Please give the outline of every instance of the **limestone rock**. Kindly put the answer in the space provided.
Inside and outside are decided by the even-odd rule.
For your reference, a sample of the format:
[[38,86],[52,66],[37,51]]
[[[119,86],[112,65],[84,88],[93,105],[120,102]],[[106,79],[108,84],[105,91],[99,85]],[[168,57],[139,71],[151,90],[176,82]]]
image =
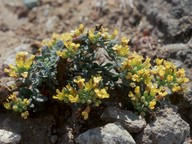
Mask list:
[[176,112],[174,112],[172,108],[166,108],[161,110],[160,110],[155,119],[147,125],[145,129],[137,136],[135,140],[136,140],[137,144],[180,144],[184,142],[189,136],[190,134],[190,129],[189,124],[184,121]]
[[127,129],[129,133],[137,133],[141,131],[146,125],[146,123],[144,119],[130,111],[126,110],[122,110],[118,108],[112,107],[108,107],[104,112],[101,117],[103,119],[110,122],[119,122]]
[[19,142],[21,138],[22,137],[18,134],[14,133],[13,132],[2,129],[0,129],[0,143],[3,144],[9,144],[7,143],[15,144],[19,143]]
[[103,127],[99,127],[92,129],[89,130],[79,135],[76,141],[79,144],[135,144],[135,142],[131,135],[118,123],[109,123]]

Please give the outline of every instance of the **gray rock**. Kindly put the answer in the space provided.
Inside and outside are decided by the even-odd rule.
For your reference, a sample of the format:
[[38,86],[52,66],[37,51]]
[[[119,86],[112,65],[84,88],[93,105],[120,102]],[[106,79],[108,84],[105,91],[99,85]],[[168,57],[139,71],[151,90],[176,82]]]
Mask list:
[[167,107],[167,108],[160,110],[159,113],[157,113],[155,120],[154,120],[148,124],[144,130],[137,136],[135,140],[136,140],[137,144],[181,144],[189,137],[190,133],[190,128],[188,123],[187,123],[182,119],[181,119],[180,115],[173,111],[173,109]]
[[54,144],[57,142],[58,138],[58,136],[56,135],[52,135],[50,138],[51,143]]
[[[174,99],[174,101],[171,99],[174,103],[174,104],[178,106],[178,111],[184,120],[189,123],[192,128],[192,112],[191,114],[192,108],[192,90],[189,91],[185,93],[185,94],[181,96],[177,96],[177,99]],[[191,85],[189,86],[192,86],[192,82],[188,83]]]
[[37,6],[38,4],[38,0],[23,0],[23,2],[28,8],[32,9],[32,8]]
[[135,142],[131,135],[119,124],[121,123],[110,123],[102,127],[98,127],[87,131],[79,135],[77,139],[76,140],[77,143],[82,144],[135,144]]
[[59,22],[59,18],[56,16],[52,16],[54,17],[49,18],[47,22],[45,23],[46,31],[48,32],[52,32],[56,31],[56,30],[58,27]]
[[2,144],[6,144],[11,143],[12,144],[16,144],[20,142],[21,136],[19,134],[13,133],[13,132],[2,129],[0,129],[0,143]]
[[127,129],[129,133],[137,133],[141,131],[146,125],[146,121],[144,119],[130,111],[126,110],[122,110],[118,108],[112,107],[108,107],[103,113],[101,117],[103,119],[109,122],[119,122]]
[[146,14],[147,17],[153,24],[158,25],[159,30],[164,33],[164,40],[168,43],[176,42],[176,43],[180,42],[184,42],[186,43],[191,37],[191,33],[192,29],[191,24],[192,26],[192,13],[191,9],[192,5],[192,1],[190,0],[155,0],[157,1],[151,0],[148,0],[144,1],[140,1],[140,5],[138,6],[142,7],[142,12]]

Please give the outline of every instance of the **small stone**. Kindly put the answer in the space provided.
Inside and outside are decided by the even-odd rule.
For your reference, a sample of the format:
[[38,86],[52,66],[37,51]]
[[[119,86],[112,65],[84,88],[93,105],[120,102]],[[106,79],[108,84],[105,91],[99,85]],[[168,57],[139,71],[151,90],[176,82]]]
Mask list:
[[109,123],[103,127],[99,127],[92,129],[89,130],[79,135],[76,141],[79,144],[136,144],[134,140],[130,134],[122,127],[120,123]]
[[19,134],[13,133],[13,132],[2,129],[0,129],[0,143],[3,144],[9,144],[7,143],[15,144],[19,143],[21,139],[21,136]]
[[58,138],[58,136],[56,135],[52,135],[50,138],[51,143],[54,144],[57,142]]
[[126,110],[122,110],[118,108],[112,107],[108,107],[103,113],[101,117],[104,120],[110,122],[120,122],[129,132],[130,133],[137,133],[141,131],[146,125],[146,121],[144,119],[130,111]]
[[37,6],[38,4],[38,0],[23,0],[23,2],[28,8],[32,9],[32,8]]
[[56,31],[57,27],[59,23],[59,18],[56,16],[52,16],[54,17],[49,18],[47,22],[45,23],[46,31],[48,32],[52,32]]
[[182,144],[190,135],[190,128],[188,123],[187,123],[182,119],[181,118],[179,114],[177,114],[173,108],[167,107],[167,108],[160,110],[157,114],[155,119],[149,123],[146,127],[135,139],[137,143],[138,144],[155,144],[153,143],[162,144]]

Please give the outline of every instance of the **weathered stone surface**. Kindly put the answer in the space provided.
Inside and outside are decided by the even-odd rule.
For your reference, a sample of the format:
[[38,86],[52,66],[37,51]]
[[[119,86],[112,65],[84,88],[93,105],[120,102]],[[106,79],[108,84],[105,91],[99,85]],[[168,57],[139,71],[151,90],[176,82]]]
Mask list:
[[[157,1],[151,0],[148,0],[144,1],[140,1],[140,7],[142,7],[142,12],[144,12],[150,21],[156,25],[157,25],[161,32],[162,32],[166,35],[164,35],[165,41],[168,40],[167,43],[176,42],[176,43],[181,42],[185,42],[185,43],[191,38],[192,30],[192,26],[191,28],[192,22],[192,11],[191,13],[192,1],[190,0],[174,0],[170,1],[166,0],[155,0]],[[182,38],[185,37],[185,39]]]
[[[47,144],[51,144],[47,135],[48,129],[53,125],[55,125],[54,117],[51,115],[41,115],[41,117],[37,118],[29,118],[26,120],[22,119],[20,115],[13,112],[9,112],[5,113],[0,113],[0,129],[5,129],[14,133],[17,134],[21,135],[21,138],[19,143],[24,144],[41,144],[45,143]],[[51,135],[53,135],[52,133]],[[1,144],[1,141],[0,143]]]
[[155,119],[147,125],[145,129],[137,136],[135,140],[136,140],[137,144],[181,144],[189,137],[190,133],[190,128],[188,123],[187,123],[182,119],[180,117],[176,112],[174,112],[172,108],[167,108],[160,110]]
[[109,122],[119,122],[127,129],[129,133],[137,133],[141,131],[146,125],[146,121],[144,119],[130,111],[126,110],[122,110],[118,108],[112,107],[108,107],[104,112],[101,117],[103,119]]
[[[192,91],[188,91],[190,92],[186,92],[184,95],[180,96],[182,95],[177,96],[177,98],[171,98],[172,102],[173,103],[178,106],[178,111],[184,120],[189,123],[189,124],[192,128],[192,112],[191,114],[192,108]],[[189,83],[191,87],[189,88],[192,89],[192,82]]]
[[56,31],[56,30],[58,27],[59,22],[59,18],[56,16],[54,16],[49,19],[48,20],[45,24],[46,30],[48,32],[52,32]]
[[131,135],[119,124],[121,123],[110,123],[104,126],[105,127],[100,127],[89,130],[82,134],[80,134],[76,140],[77,143],[82,144],[135,144],[135,142]]
[[9,144],[7,143],[15,144],[20,142],[21,136],[19,134],[13,133],[13,132],[2,129],[0,129],[0,143],[3,144]]

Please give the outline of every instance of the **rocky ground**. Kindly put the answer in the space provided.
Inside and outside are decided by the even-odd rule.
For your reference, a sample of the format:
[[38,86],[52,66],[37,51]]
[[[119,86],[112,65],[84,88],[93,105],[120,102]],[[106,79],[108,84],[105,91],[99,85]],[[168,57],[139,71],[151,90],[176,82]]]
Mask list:
[[[0,0],[0,64],[2,68],[8,64],[14,62],[14,54],[21,50],[34,51],[38,46],[39,42],[50,37],[54,32],[59,33],[70,31],[82,23],[87,27],[93,27],[97,24],[100,24],[112,31],[115,27],[120,31],[119,36],[127,36],[130,40],[131,49],[140,53],[145,56],[153,58],[159,57],[167,59],[173,62],[179,67],[184,67],[190,80],[189,86],[189,91],[182,96],[178,96],[178,99],[172,99],[172,103],[176,106],[168,106],[161,110],[157,114],[155,119],[149,123],[137,116],[127,111],[123,111],[119,109],[110,108],[105,111],[102,118],[105,124],[109,121],[109,124],[105,125],[100,124],[100,128],[95,128],[93,123],[90,127],[93,128],[78,136],[78,129],[75,136],[73,126],[61,123],[63,117],[59,120],[55,119],[54,115],[47,112],[36,115],[26,120],[21,119],[19,115],[11,112],[7,112],[1,108],[0,113],[0,143],[8,143],[35,144],[55,144],[74,143],[76,141],[83,144],[96,143],[139,143],[152,144],[156,143],[161,144],[173,144],[190,143],[190,128],[192,125],[192,117],[191,113],[192,107],[191,77],[192,71],[192,0],[186,0],[128,0],[60,0]],[[5,84],[7,80],[0,71],[1,83]],[[0,91],[1,101],[6,98],[3,96],[6,95],[3,91]],[[115,131],[119,132],[118,136]],[[123,135],[126,137],[121,137]]]

